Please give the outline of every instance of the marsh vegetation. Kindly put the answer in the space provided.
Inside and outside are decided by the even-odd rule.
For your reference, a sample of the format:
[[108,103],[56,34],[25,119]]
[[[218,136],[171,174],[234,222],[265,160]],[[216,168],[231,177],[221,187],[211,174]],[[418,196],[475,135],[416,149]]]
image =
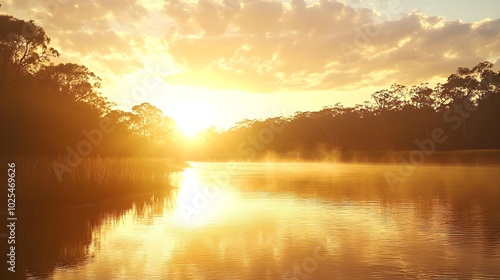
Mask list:
[[64,174],[60,181],[52,167],[53,162],[61,159],[45,158],[16,158],[18,187],[16,192],[19,205],[30,208],[43,207],[57,207],[73,205],[94,204],[108,200],[119,199],[129,196],[166,190],[173,188],[175,183],[170,176],[172,172],[177,171],[184,167],[184,163],[162,158],[137,158],[129,157],[125,158],[109,157],[89,157],[83,159],[81,163]]

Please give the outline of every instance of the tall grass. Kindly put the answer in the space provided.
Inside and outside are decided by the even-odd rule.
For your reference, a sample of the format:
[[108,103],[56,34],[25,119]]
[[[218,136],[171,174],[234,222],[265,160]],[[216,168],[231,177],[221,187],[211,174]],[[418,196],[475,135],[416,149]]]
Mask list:
[[18,206],[38,207],[45,206],[52,206],[56,207],[70,205],[91,204],[106,200],[123,197],[140,193],[145,193],[171,189],[175,184],[172,180],[171,174],[182,169],[185,164],[162,158],[128,158],[106,157],[90,157],[82,159],[81,163],[62,175],[62,182],[58,177],[52,166],[53,161],[64,162],[60,159],[40,158],[15,158],[16,166],[16,198]]

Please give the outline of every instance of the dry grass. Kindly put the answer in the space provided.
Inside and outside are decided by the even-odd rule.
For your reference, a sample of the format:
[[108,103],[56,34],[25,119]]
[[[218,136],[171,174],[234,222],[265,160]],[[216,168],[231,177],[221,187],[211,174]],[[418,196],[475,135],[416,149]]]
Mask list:
[[102,201],[136,194],[167,190],[175,185],[170,175],[174,172],[182,169],[185,164],[162,158],[127,158],[105,157],[91,157],[83,159],[81,163],[62,175],[62,182],[58,177],[52,166],[53,161],[64,162],[60,159],[40,158],[18,158],[13,160],[16,164],[16,199],[19,206],[37,207],[46,206],[52,206],[57,207],[69,205],[92,204]]

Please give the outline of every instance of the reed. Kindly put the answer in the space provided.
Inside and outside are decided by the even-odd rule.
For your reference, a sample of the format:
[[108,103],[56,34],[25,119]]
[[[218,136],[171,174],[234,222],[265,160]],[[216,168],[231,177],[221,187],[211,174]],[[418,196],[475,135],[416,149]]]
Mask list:
[[62,162],[58,158],[17,158],[13,160],[16,164],[16,202],[19,207],[58,207],[72,205],[92,204],[111,199],[120,198],[132,195],[172,189],[175,185],[173,181],[172,173],[180,170],[184,167],[183,163],[163,158],[143,158],[93,157],[83,158],[81,163],[63,174],[60,181],[52,165],[54,161]]

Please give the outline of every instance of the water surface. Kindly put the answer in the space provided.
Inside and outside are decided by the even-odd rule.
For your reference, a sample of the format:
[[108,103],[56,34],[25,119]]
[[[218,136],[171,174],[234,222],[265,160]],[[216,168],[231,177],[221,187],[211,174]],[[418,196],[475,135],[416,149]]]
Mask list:
[[38,217],[37,233],[27,239],[34,248],[32,259],[25,265],[33,275],[43,275],[57,279],[424,279],[499,279],[500,272],[500,167],[419,166],[396,186],[389,186],[386,179],[388,172],[396,173],[401,166],[301,163],[196,163],[175,176],[178,188],[170,192],[145,196],[140,201],[132,200],[105,206],[66,210],[57,219]]

